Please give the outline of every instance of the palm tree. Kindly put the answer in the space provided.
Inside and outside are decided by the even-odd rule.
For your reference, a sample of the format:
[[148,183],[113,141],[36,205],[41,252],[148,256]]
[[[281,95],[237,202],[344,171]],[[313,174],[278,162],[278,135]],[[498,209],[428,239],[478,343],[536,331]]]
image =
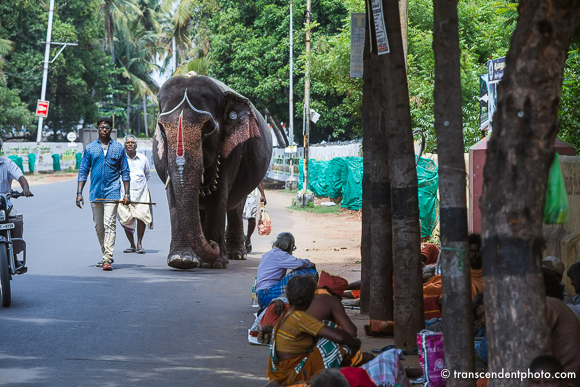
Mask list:
[[[122,71],[122,75],[126,82],[130,87],[127,92],[127,130],[129,126],[131,102],[131,92],[133,91],[136,97],[142,97],[145,105],[146,97],[149,96],[156,100],[156,96],[157,88],[152,78],[152,73],[160,67],[155,62],[156,56],[162,52],[163,47],[158,44],[159,36],[157,32],[146,29],[140,17],[133,17],[131,20],[127,18],[119,19],[116,25],[116,37],[115,41],[116,57],[116,64]],[[154,12],[149,9],[148,12]]]
[[[168,54],[162,69],[168,68],[170,59],[175,59],[175,74],[183,74],[193,70],[201,74],[206,74],[210,61],[208,54],[210,49],[209,30],[207,22],[218,9],[218,4],[216,0],[180,0],[176,3],[171,0],[162,0],[161,5],[162,14],[163,40],[166,45],[166,50]],[[184,52],[182,61],[187,63],[177,65],[177,55]],[[196,46],[191,50],[192,42]]]
[[106,44],[110,50],[112,58],[112,63],[115,63],[115,46],[114,42],[115,32],[115,25],[117,20],[125,19],[129,15],[132,13],[139,16],[143,16],[142,12],[135,0],[92,0],[94,5],[97,7],[98,12],[104,19],[106,39]]

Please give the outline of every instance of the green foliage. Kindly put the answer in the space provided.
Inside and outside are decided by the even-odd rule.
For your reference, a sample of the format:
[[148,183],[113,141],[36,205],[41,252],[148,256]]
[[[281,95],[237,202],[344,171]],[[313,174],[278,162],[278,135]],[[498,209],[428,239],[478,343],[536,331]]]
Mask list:
[[[260,0],[253,2],[219,1],[220,11],[214,14],[208,26],[211,36],[210,54],[213,61],[208,73],[224,82],[237,91],[251,99],[259,110],[267,108],[277,121],[288,122],[289,80],[289,8],[287,0]],[[311,136],[312,143],[328,139],[334,132],[341,138],[349,138],[351,128],[344,128],[344,123],[354,126],[347,114],[337,109],[345,97],[333,94],[325,82],[313,77],[311,87],[311,107],[322,114],[321,121],[312,125]],[[305,5],[305,0],[294,1],[293,16],[294,40],[294,66],[293,70],[295,139],[301,135],[305,59],[301,54],[305,52],[303,16]],[[330,36],[337,33],[342,26],[342,21],[348,14],[341,0],[320,0],[313,9],[313,50],[316,45],[314,36]],[[201,6],[196,12],[204,12]],[[194,15],[194,19],[199,20],[198,16]]]
[[558,137],[572,145],[576,148],[577,154],[580,154],[580,111],[578,108],[578,101],[580,101],[580,68],[580,37],[578,33],[571,46],[571,51],[569,51],[565,69],[559,113],[560,130]]
[[22,126],[28,127],[34,120],[34,115],[27,109],[25,104],[21,101],[18,95],[18,90],[10,90],[5,85],[0,82],[0,132],[3,137],[18,136]]
[[[497,5],[486,0],[458,1],[458,16],[461,56],[461,76],[464,143],[466,149],[481,139],[479,128],[479,75],[487,71],[486,64],[489,56],[498,57],[505,55],[514,26],[505,24],[506,18],[498,12]],[[426,152],[436,152],[436,137],[434,129],[433,103],[434,73],[434,57],[432,47],[433,11],[432,0],[415,0],[409,3],[409,39],[408,72],[411,111],[414,129],[420,129],[426,134]]]

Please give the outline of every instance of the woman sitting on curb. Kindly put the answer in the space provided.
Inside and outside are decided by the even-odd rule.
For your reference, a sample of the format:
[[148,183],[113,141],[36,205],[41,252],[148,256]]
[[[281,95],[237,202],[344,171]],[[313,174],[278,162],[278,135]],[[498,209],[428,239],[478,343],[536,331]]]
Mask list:
[[344,330],[330,327],[306,313],[315,295],[317,284],[311,277],[298,275],[291,278],[287,285],[286,293],[289,303],[289,307],[280,318],[275,327],[269,353],[267,374],[270,381],[275,380],[281,385],[289,385],[302,381],[308,381],[319,371],[325,368],[330,368],[361,365],[363,361],[363,354],[359,351],[361,344],[360,339],[354,337]]

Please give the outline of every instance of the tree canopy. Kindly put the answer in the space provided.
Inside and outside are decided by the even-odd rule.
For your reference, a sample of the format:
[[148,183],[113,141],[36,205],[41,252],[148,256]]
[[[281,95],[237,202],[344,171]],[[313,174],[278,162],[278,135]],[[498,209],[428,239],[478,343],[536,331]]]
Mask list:
[[[192,70],[218,78],[249,98],[263,113],[267,109],[277,122],[289,122],[289,3],[285,0],[258,0],[251,2],[204,0],[94,0],[55,0],[52,42],[78,42],[78,46],[67,47],[49,67],[47,98],[52,104],[45,123],[56,139],[77,128],[94,123],[96,116],[115,113],[116,126],[126,131],[127,113],[133,128],[138,117],[132,111],[140,109],[144,95],[152,106],[159,86],[153,79],[159,68],[174,70],[170,63],[177,58],[177,75]],[[364,0],[316,0],[312,5],[311,94],[310,107],[322,115],[320,120],[311,126],[311,142],[354,139],[362,136],[362,79],[349,77],[350,43],[350,12],[364,12]],[[36,132],[35,106],[40,94],[48,12],[47,4],[38,5],[25,0],[7,0],[0,4],[0,134],[5,137],[27,135],[33,138]],[[479,127],[479,75],[487,72],[487,60],[506,55],[517,16],[516,4],[511,1],[470,0],[458,2],[460,34],[463,124],[466,149],[481,138]],[[409,21],[407,69],[413,127],[425,132],[427,140],[427,151],[436,152],[433,111],[434,62],[432,46],[433,0],[414,0],[409,3]],[[580,149],[580,112],[575,105],[580,95],[580,38],[576,37],[571,47],[564,75],[559,117],[561,138]],[[302,133],[305,57],[305,0],[294,0],[293,15],[294,36],[293,43],[294,135],[299,139]],[[61,47],[56,45],[51,48],[51,61]]]

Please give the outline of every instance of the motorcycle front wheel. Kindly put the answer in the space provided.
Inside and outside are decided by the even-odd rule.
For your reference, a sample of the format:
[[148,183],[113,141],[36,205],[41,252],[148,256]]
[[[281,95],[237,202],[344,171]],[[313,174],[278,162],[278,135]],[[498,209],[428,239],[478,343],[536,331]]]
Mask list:
[[7,307],[11,306],[11,299],[10,276],[8,261],[7,248],[5,243],[0,243],[0,291],[2,306]]

